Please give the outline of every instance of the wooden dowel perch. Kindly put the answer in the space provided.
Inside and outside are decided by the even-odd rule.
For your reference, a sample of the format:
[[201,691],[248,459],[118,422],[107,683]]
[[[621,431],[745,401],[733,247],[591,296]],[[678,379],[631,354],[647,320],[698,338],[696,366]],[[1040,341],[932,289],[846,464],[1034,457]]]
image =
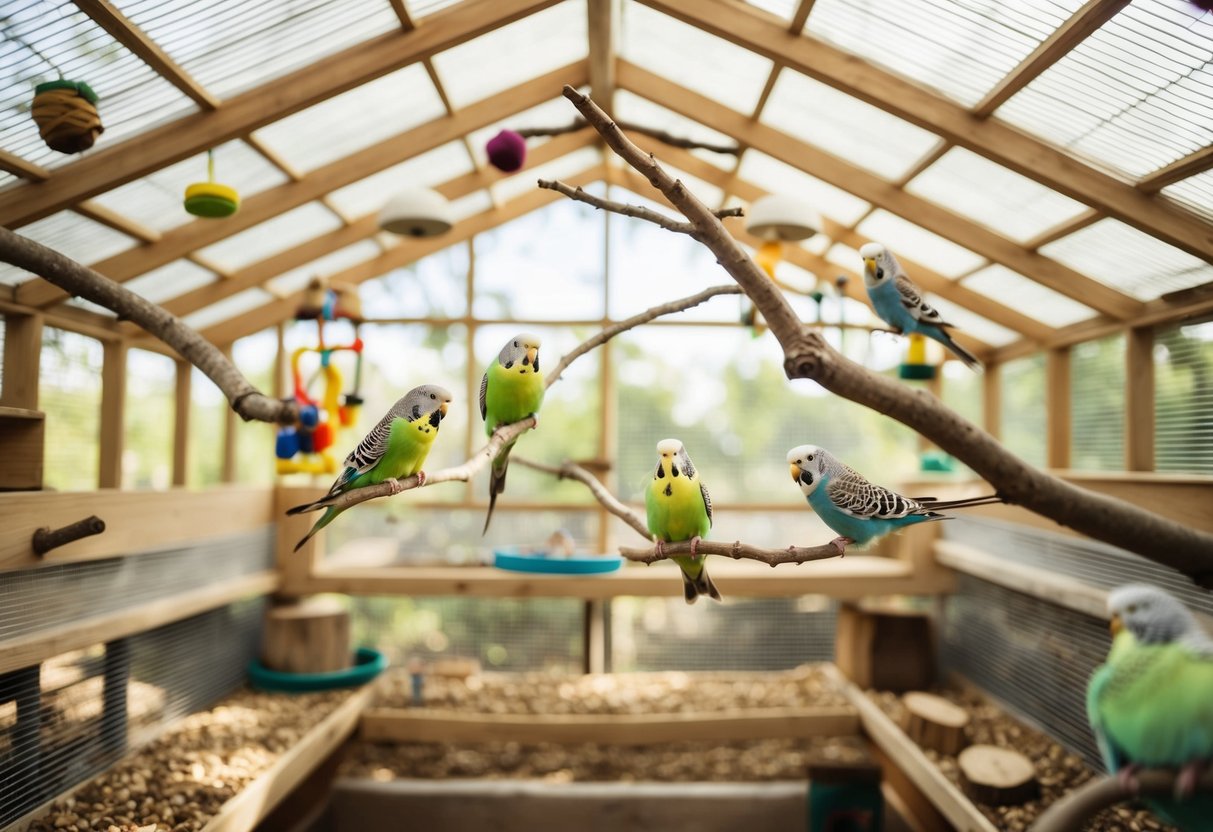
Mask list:
[[[1134,776],[1139,788],[1135,791],[1125,786],[1115,775],[1091,780],[1059,799],[1040,815],[1030,832],[1070,832],[1084,828],[1084,823],[1102,810],[1123,802],[1141,797],[1165,798],[1173,795],[1177,774],[1172,770],[1141,770]],[[1213,794],[1213,769],[1208,769],[1197,782],[1196,793],[1201,794]]]
[[60,528],[52,530],[48,527],[42,527],[35,531],[32,538],[32,547],[39,557],[54,549],[83,538],[99,534],[105,531],[106,526],[103,520],[93,515]]

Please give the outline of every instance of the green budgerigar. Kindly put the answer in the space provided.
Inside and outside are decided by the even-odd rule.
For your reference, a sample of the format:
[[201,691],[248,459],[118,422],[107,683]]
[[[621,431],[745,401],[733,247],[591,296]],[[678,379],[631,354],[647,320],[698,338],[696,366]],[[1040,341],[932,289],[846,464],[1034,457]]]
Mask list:
[[1179,771],[1175,798],[1147,800],[1148,805],[1164,820],[1188,832],[1213,830],[1213,795],[1191,793],[1203,767],[1213,761],[1213,640],[1200,626],[1192,613],[1177,599],[1153,585],[1131,584],[1114,589],[1107,598],[1113,641],[1106,663],[1094,672],[1087,689],[1088,716],[1109,772],[1117,774],[1130,786],[1137,768],[1171,768]]
[[290,508],[286,514],[291,515],[325,509],[325,512],[295,547],[296,551],[344,510],[331,505],[335,498],[350,490],[389,481],[398,494],[399,479],[417,475],[422,484],[426,479],[422,467],[453,397],[447,390],[437,385],[422,385],[411,390],[398,401],[344,460],[343,469],[325,496],[314,502]]
[[712,505],[710,497],[684,447],[679,439],[665,439],[657,444],[658,463],[645,492],[647,524],[658,554],[663,552],[663,544],[690,540],[692,554],[671,557],[679,566],[683,576],[685,601],[692,604],[701,595],[707,595],[718,601],[722,598],[706,570],[703,556],[696,553],[698,542],[708,534],[712,524]]
[[[509,340],[490,364],[482,378],[479,397],[480,411],[485,423],[486,433],[491,435],[497,427],[533,416],[537,419],[544,397],[545,385],[539,362],[540,337],[523,333]],[[490,524],[497,496],[504,491],[508,466],[508,458],[516,440],[505,445],[492,461],[489,488],[489,506],[482,534],[486,532]]]

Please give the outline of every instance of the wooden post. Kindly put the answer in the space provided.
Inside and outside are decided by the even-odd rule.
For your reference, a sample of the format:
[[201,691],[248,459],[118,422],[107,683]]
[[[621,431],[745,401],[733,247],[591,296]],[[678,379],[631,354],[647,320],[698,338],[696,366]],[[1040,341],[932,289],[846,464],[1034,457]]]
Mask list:
[[0,490],[37,490],[42,488],[43,479],[45,432],[45,417],[38,409],[40,362],[43,331],[43,318],[42,314],[14,315],[6,316],[3,355],[3,383],[0,389],[0,469]]
[[[236,463],[236,434],[238,427],[237,414],[230,406],[225,409],[222,464],[220,480],[225,483],[233,483],[237,480]],[[228,360],[232,360],[232,348],[229,344],[220,349]]]
[[1154,340],[1154,330],[1148,327],[1130,329],[1126,331],[1125,432],[1125,468],[1129,471],[1153,471],[1155,467],[1155,375],[1153,358]]
[[836,628],[835,661],[840,671],[860,688],[874,688],[899,692],[928,687],[934,681],[935,669],[931,620],[928,614],[916,611],[842,603],[839,608]]
[[122,488],[122,462],[124,439],[124,416],[128,343],[124,340],[103,343],[102,387],[98,485],[102,488]]
[[1047,395],[1046,402],[1047,424],[1046,432],[1047,464],[1050,468],[1065,469],[1070,466],[1071,450],[1071,355],[1069,346],[1050,349],[1047,353],[1046,373]]
[[0,406],[37,411],[44,318],[40,313],[23,315],[9,315],[5,317],[5,331],[3,343],[3,382],[0,388]]
[[186,486],[188,474],[188,454],[191,390],[192,364],[179,359],[176,363],[175,392],[175,414],[172,469],[172,485],[177,486]]
[[982,378],[983,390],[983,419],[985,430],[993,437],[1000,438],[1001,428],[1001,364],[989,364],[985,368]]

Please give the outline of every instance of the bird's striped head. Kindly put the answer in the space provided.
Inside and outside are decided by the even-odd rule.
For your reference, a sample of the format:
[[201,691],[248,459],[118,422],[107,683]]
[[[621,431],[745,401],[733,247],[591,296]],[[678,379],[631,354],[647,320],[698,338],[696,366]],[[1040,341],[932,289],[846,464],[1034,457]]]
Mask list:
[[1192,632],[1200,632],[1200,627],[1192,613],[1175,597],[1155,586],[1146,584],[1128,584],[1114,589],[1108,594],[1107,607],[1111,619],[1110,628],[1114,636],[1127,629],[1138,642],[1145,644],[1166,644],[1181,638]]
[[681,441],[672,438],[660,441],[657,445],[657,450],[659,457],[654,477],[658,479],[662,479],[668,476],[674,478],[685,475],[689,480],[695,476],[696,471]]
[[830,457],[828,452],[815,445],[805,444],[792,449],[787,453],[787,461],[789,465],[792,478],[799,486],[803,494],[807,497],[814,492],[824,477],[827,467],[827,462]]
[[427,419],[432,427],[437,428],[444,417],[453,398],[450,392],[441,386],[427,384],[414,388],[398,401],[394,408],[409,421],[415,421],[423,418]]
[[864,283],[869,290],[893,280],[899,269],[899,263],[883,244],[871,242],[861,246],[860,252],[864,265]]
[[539,373],[539,350],[541,343],[539,336],[527,333],[520,333],[507,342],[499,353],[497,360],[506,370],[512,370],[520,374]]

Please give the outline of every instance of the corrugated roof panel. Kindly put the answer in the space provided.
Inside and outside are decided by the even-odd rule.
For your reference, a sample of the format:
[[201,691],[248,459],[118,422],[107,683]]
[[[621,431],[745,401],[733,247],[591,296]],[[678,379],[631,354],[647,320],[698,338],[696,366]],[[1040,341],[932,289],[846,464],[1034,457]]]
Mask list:
[[381,251],[373,241],[367,239],[325,255],[302,266],[284,273],[267,282],[267,287],[275,292],[290,293],[303,289],[311,279],[316,276],[327,277],[376,256]]
[[494,193],[500,201],[508,201],[537,188],[537,179],[562,179],[579,173],[602,161],[601,151],[596,147],[584,147],[564,156],[533,168],[527,167],[525,176],[514,176],[500,180],[491,186]]
[[875,107],[799,73],[784,70],[775,84],[760,121],[890,180],[899,180],[939,141],[939,137]]
[[342,224],[328,209],[316,202],[311,202],[277,216],[203,249],[199,253],[222,268],[238,269],[304,242],[320,234],[336,229]]
[[753,112],[773,66],[772,61],[741,47],[630,0],[623,0],[619,56],[654,73],[671,79],[734,110],[748,114]]
[[999,264],[993,264],[963,279],[964,286],[1053,327],[1063,327],[1094,316],[1096,311],[1078,302]]
[[1021,336],[1016,332],[935,294],[926,293],[925,300],[939,311],[944,320],[951,324],[961,332],[966,332],[978,339],[992,346],[1002,346],[1019,340]]
[[[658,130],[663,130],[676,137],[723,146],[736,146],[735,139],[625,90],[618,90],[615,99],[615,117],[621,121],[629,122]],[[731,170],[737,159],[735,155],[694,148],[691,153],[723,169]]]
[[557,5],[495,30],[434,56],[433,62],[449,99],[456,108],[489,97],[506,89],[583,58],[588,55],[586,0],[566,0]]
[[1213,265],[1114,219],[1107,218],[1042,247],[1040,252],[1100,282],[1113,287],[1144,301],[1156,298],[1166,293],[1213,282]]
[[276,151],[289,163],[304,171],[311,170],[349,155],[380,141],[442,116],[446,111],[423,67],[414,64],[261,128],[255,135]]
[[400,24],[389,3],[367,3],[360,0],[263,0],[254,4],[238,0],[207,0],[201,3],[178,0],[115,0],[123,13],[158,43],[180,66],[218,97],[230,97],[379,34],[400,29]]
[[465,148],[461,142],[451,142],[330,193],[329,198],[337,208],[355,217],[378,211],[387,200],[398,192],[408,188],[421,187],[431,188],[463,174],[471,172],[473,168]]
[[778,16],[790,21],[798,5],[798,0],[746,0],[747,3],[770,13]]
[[1209,221],[1213,222],[1213,169],[1187,178],[1162,189],[1161,193],[1166,197],[1178,202],[1184,207],[1197,213]]
[[963,216],[981,223],[1007,237],[1023,242],[1087,210],[1087,206],[965,149],[956,147],[950,150],[907,185],[906,190],[935,202]]
[[[138,243],[135,239],[71,211],[62,211],[20,228],[19,233],[60,253],[79,262],[92,263],[133,247]],[[10,285],[22,282],[32,277],[29,273],[12,265],[0,262],[0,285]]]
[[998,109],[996,116],[1132,178],[1151,172],[1213,142],[1213,17],[1184,0],[1136,0]]
[[[856,228],[860,233],[887,246],[894,254],[919,262],[945,276],[954,277],[972,270],[983,264],[985,258],[936,234],[884,210],[876,210]],[[853,268],[862,269],[862,264],[857,262]]]
[[962,3],[939,0],[900,0],[894,3],[856,2],[852,0],[817,0],[806,23],[809,32],[954,98],[969,107],[978,102],[1010,71],[1020,63],[1063,22],[1083,5],[1082,0],[1034,0],[1027,2],[1008,3],[1003,0],[968,0]]
[[214,273],[187,260],[181,259],[141,275],[125,283],[126,288],[142,296],[150,302],[159,303],[214,282],[219,279]]
[[411,17],[416,20],[436,12],[442,9],[456,5],[463,0],[405,0],[406,7],[409,12]]
[[742,180],[763,188],[772,193],[788,194],[808,200],[820,213],[841,224],[851,225],[865,215],[871,207],[870,203],[770,156],[749,148],[742,157],[739,175]]
[[273,295],[259,288],[250,288],[204,308],[187,316],[182,320],[190,327],[201,330],[263,305],[275,299]]

